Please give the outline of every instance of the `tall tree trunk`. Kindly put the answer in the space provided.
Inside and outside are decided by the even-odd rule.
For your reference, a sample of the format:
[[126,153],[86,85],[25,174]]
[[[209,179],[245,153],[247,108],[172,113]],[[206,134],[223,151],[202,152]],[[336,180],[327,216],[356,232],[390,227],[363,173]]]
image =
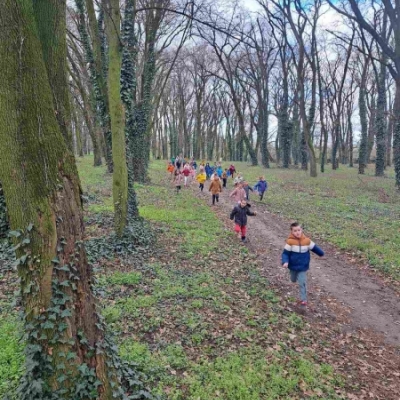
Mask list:
[[372,95],[371,104],[370,119],[368,128],[367,145],[367,156],[366,161],[367,163],[371,162],[371,156],[374,144],[375,139],[376,115],[376,108],[375,97],[373,96]]
[[361,137],[360,142],[359,149],[358,174],[365,174],[365,169],[367,165],[368,141],[368,132],[367,117],[366,94],[366,85],[368,66],[368,58],[364,64],[360,85],[359,92],[359,111],[361,130]]
[[73,152],[73,144],[72,133],[69,121],[71,116],[69,92],[68,88],[67,75],[66,19],[66,13],[65,0],[35,0],[33,3],[34,13],[41,44],[43,57],[46,67],[53,96],[53,102],[57,120],[62,134],[70,151]]
[[108,100],[110,108],[111,127],[112,135],[113,177],[114,224],[117,235],[121,236],[126,228],[127,220],[128,182],[128,176],[126,158],[126,149],[125,130],[124,111],[122,101],[120,95],[121,86],[120,84],[122,59],[120,41],[120,17],[119,0],[107,0],[106,18],[105,23],[108,42],[109,61],[108,82]]
[[396,181],[396,186],[400,191],[400,78],[396,83],[396,91],[394,104],[393,111],[394,116],[393,145],[393,159],[395,171]]
[[386,109],[386,57],[383,57],[382,63],[380,67],[380,71],[377,84],[378,86],[378,91],[377,106],[375,122],[376,142],[376,153],[375,172],[375,176],[384,176],[385,164],[387,133],[386,119],[385,115]]
[[[86,62],[88,63],[91,83],[93,88],[96,105],[95,109],[97,114],[97,118],[100,123],[102,129],[104,154],[106,160],[108,171],[110,174],[113,170],[112,145],[112,135],[111,131],[108,98],[107,89],[104,78],[104,69],[107,69],[102,63],[99,67],[98,53],[97,47],[101,45],[98,31],[94,32],[91,31],[91,36],[94,46],[89,40],[89,36],[86,27],[86,18],[85,20],[86,9],[84,0],[75,0],[79,20],[78,27],[82,43],[85,53]],[[96,20],[94,12],[90,11],[93,4],[92,0],[87,0],[86,5],[88,6],[89,28],[96,24]],[[97,50],[94,53],[93,46]]]
[[[50,398],[70,399],[93,393],[100,399],[111,399],[113,390],[112,385],[118,385],[114,363],[109,356],[110,350],[105,341],[94,297],[91,292],[92,272],[87,262],[84,248],[81,244],[84,236],[80,185],[73,155],[68,149],[63,139],[53,104],[53,98],[35,22],[31,0],[3,0],[0,16],[0,147],[2,155],[0,159],[0,176],[8,206],[11,226],[13,230],[23,229],[24,233],[16,241],[28,236],[17,252],[22,301],[25,310],[27,346],[26,356],[27,372],[21,383],[19,398],[30,400]],[[65,54],[64,43],[60,42],[53,47],[52,52]],[[65,2],[59,1],[57,6],[65,7]],[[53,1],[50,6],[57,7]]]

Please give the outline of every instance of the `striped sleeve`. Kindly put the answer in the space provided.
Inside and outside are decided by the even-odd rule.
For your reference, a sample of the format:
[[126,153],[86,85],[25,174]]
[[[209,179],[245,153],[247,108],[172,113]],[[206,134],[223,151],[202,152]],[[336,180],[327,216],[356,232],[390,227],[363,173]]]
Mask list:
[[282,253],[281,259],[282,265],[286,263],[289,263],[289,259],[291,251],[291,247],[293,247],[286,243],[284,249]]

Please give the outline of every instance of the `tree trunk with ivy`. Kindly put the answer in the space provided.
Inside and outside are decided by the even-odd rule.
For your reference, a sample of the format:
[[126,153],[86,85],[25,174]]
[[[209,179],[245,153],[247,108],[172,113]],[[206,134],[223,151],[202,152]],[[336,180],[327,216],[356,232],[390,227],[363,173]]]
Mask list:
[[[78,399],[122,399],[124,395],[113,349],[105,335],[91,288],[93,281],[91,268],[87,261],[83,243],[84,231],[80,184],[73,156],[63,139],[53,104],[53,97],[45,64],[31,0],[3,0],[0,16],[0,150],[3,155],[0,159],[0,177],[8,207],[9,219],[17,249],[18,272],[21,283],[21,296],[25,314],[26,362],[26,371],[20,385],[18,399],[23,400]],[[64,53],[64,43],[58,42],[51,51]],[[51,2],[50,7],[65,7],[65,1]]]
[[126,151],[127,175],[128,183],[127,212],[128,224],[139,216],[136,193],[134,187],[134,178],[133,157],[135,153],[135,141],[133,140],[135,125],[136,94],[137,86],[136,78],[137,56],[137,41],[135,31],[135,10],[136,4],[135,0],[127,0],[125,9],[122,35],[123,47],[121,73],[121,98],[125,106],[125,129]]
[[369,60],[367,58],[364,64],[363,70],[360,82],[359,95],[359,111],[361,130],[361,135],[359,147],[358,164],[358,174],[364,174],[367,163],[368,139],[368,128],[367,117],[366,94],[366,84]]
[[[78,13],[78,28],[85,54],[86,62],[87,62],[96,105],[95,109],[97,114],[97,118],[100,123],[102,130],[104,148],[103,152],[107,163],[108,172],[113,172],[112,143],[112,136],[110,124],[109,106],[108,102],[107,87],[105,77],[105,72],[106,68],[105,63],[102,58],[102,52],[101,37],[98,29],[96,29],[97,23],[92,0],[87,0],[86,3],[82,0],[75,0],[76,6]],[[89,38],[88,32],[86,26],[86,13],[88,14],[89,26],[91,29],[91,37]],[[103,15],[102,10],[99,15]]]
[[122,236],[127,223],[128,180],[126,157],[125,123],[124,114],[124,110],[120,94],[121,86],[120,82],[122,57],[120,37],[120,17],[119,0],[106,0],[106,5],[105,16],[106,31],[108,42],[109,65],[108,76],[108,100],[110,111],[112,138],[113,172],[113,188],[114,218],[115,230],[118,236]]

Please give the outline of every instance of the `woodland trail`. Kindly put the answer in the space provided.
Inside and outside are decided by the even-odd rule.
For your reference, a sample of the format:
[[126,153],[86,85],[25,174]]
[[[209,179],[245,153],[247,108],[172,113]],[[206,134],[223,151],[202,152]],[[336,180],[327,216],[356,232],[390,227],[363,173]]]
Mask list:
[[[398,293],[378,277],[368,273],[349,261],[347,256],[332,246],[317,239],[310,234],[314,241],[320,245],[325,252],[325,257],[321,259],[313,255],[308,280],[309,306],[306,311],[300,310],[294,310],[305,314],[309,319],[330,317],[335,324],[339,324],[344,333],[362,330],[365,334],[374,336],[374,340],[396,346],[400,355],[400,297]],[[286,298],[297,298],[298,294],[297,284],[291,284],[286,270],[282,268],[280,259],[282,250],[289,231],[289,221],[268,211],[268,192],[261,203],[255,194],[251,194],[252,211],[257,211],[257,217],[248,217],[248,237],[249,241],[246,245],[257,254],[263,265],[263,274],[276,289]],[[227,188],[220,196],[220,203],[213,208],[232,230],[233,222],[229,221],[229,214],[232,209],[234,202],[229,196],[231,189]],[[210,202],[210,196],[206,187],[202,195]]]

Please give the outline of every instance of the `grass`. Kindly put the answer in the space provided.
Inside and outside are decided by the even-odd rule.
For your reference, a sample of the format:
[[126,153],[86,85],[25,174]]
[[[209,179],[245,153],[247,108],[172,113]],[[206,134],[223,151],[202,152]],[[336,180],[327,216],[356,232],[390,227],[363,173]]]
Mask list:
[[24,347],[19,338],[21,336],[20,325],[14,317],[0,315],[0,398],[2,398],[9,392],[15,388],[18,384],[22,374],[22,367],[24,359],[23,352]]
[[[372,267],[395,279],[400,281],[400,253],[396,250],[400,244],[400,232],[398,228],[400,195],[395,186],[393,169],[388,169],[386,178],[375,178],[373,164],[368,167],[366,175],[358,176],[357,169],[344,166],[335,171],[328,169],[326,173],[319,174],[317,178],[310,178],[307,172],[292,169],[286,170],[274,167],[267,170],[261,167],[253,167],[243,163],[235,163],[237,171],[241,172],[250,185],[254,185],[260,175],[265,176],[269,186],[264,201],[269,211],[279,214],[288,219],[300,221],[310,235],[327,241],[348,252],[352,257],[365,259]],[[252,199],[258,198],[253,194]]]
[[[158,248],[166,247],[167,254],[152,256],[151,261],[129,264],[119,267],[100,270],[98,280],[103,296],[103,314],[117,336],[122,357],[140,365],[154,394],[158,394],[161,399],[242,399],[303,398],[305,394],[310,398],[321,396],[326,399],[341,398],[333,391],[342,385],[341,380],[329,366],[321,367],[312,359],[290,348],[287,342],[289,332],[305,329],[303,319],[296,315],[282,313],[280,299],[256,270],[256,263],[246,247],[232,245],[233,233],[226,230],[221,222],[203,201],[195,197],[191,191],[183,190],[178,196],[165,180],[164,163],[159,162],[150,164],[151,185],[136,185],[141,215],[160,231]],[[109,200],[101,197],[106,181],[97,186],[98,196],[95,203],[88,206],[89,215],[98,212]],[[278,351],[270,349],[279,337],[282,344]],[[86,180],[84,169],[82,179]]]
[[[162,399],[183,400],[224,399],[228,400],[345,398],[343,387],[345,380],[319,356],[318,346],[329,347],[330,343],[323,342],[301,316],[285,311],[282,300],[257,271],[257,263],[247,248],[232,243],[233,233],[227,231],[214,213],[188,190],[176,195],[165,179],[165,162],[156,161],[150,165],[151,185],[136,185],[141,215],[159,230],[159,243],[147,259],[108,260],[97,272],[104,317],[115,335],[123,358],[135,362],[147,376],[147,385]],[[330,171],[314,180],[301,171],[272,168],[268,170],[236,162],[237,168],[252,185],[262,173],[270,184],[265,200],[268,209],[289,219],[298,219],[312,235],[330,242],[358,257],[363,257],[375,267],[398,280],[400,259],[396,247],[400,242],[398,200],[391,170],[387,179],[371,177],[371,170],[359,180],[355,169],[343,167],[338,171]],[[22,372],[23,344],[19,342],[19,328],[14,318],[2,313],[0,317],[0,396],[17,385]],[[103,167],[92,168],[92,156],[77,160],[84,193],[87,199],[86,217],[96,216],[95,221],[112,212],[111,185],[112,178]],[[90,236],[96,236],[96,223],[90,227]]]

